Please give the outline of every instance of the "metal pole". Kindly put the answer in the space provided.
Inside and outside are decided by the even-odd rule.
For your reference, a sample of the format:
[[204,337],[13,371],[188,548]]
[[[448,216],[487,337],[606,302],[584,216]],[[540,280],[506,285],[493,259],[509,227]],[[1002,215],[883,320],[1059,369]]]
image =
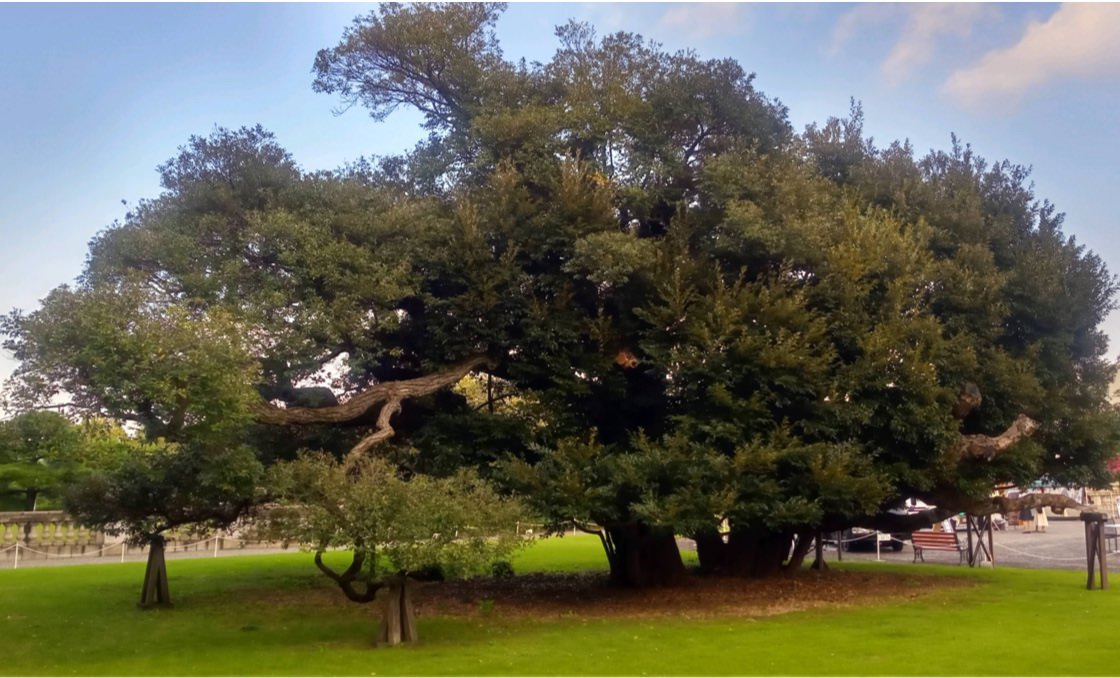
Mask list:
[[16,541],[15,548],[15,552],[13,564],[13,569],[18,569],[19,556],[19,552],[20,544]]
[[120,562],[123,563],[125,562],[125,555],[127,547],[127,542],[121,542],[121,553]]
[[880,555],[880,542],[879,538],[880,534],[877,529],[875,533],[876,555],[876,562],[882,562]]
[[218,557],[219,543],[219,538],[217,534],[213,538],[214,542],[213,557]]

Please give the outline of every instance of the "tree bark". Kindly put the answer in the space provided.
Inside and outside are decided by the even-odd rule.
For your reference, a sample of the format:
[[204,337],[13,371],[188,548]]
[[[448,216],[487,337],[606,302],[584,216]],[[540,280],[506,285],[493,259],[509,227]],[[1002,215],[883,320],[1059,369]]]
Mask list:
[[156,607],[170,607],[172,604],[169,593],[165,556],[165,540],[163,536],[157,535],[150,539],[147,563],[139,608],[146,609]]
[[611,566],[610,580],[613,585],[640,588],[678,585],[688,576],[672,531],[653,529],[641,522],[607,527],[608,538],[614,549],[614,556],[609,558]]
[[380,603],[381,619],[376,642],[377,646],[391,646],[419,641],[412,595],[413,581],[406,576],[399,575],[386,581],[384,586],[377,594]]

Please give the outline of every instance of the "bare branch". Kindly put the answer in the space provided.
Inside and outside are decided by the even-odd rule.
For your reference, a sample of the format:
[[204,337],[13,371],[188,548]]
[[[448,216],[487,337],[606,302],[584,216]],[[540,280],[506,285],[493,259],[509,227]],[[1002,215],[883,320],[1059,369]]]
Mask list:
[[344,403],[323,407],[297,407],[281,408],[263,401],[256,403],[253,408],[254,418],[260,423],[276,425],[297,425],[346,422],[358,418],[378,404],[401,401],[430,394],[454,384],[472,370],[487,363],[487,357],[477,354],[439,372],[412,379],[377,384],[355,395]]
[[1044,492],[1024,495],[1015,498],[1003,497],[992,497],[991,502],[993,511],[1005,514],[1011,514],[1026,508],[1034,508],[1047,507],[1063,509],[1069,509],[1089,512],[1097,509],[1092,506],[1084,505],[1071,498],[1061,494]]
[[990,460],[1017,442],[1032,435],[1039,427],[1039,423],[1025,415],[1020,414],[1007,430],[998,436],[974,435],[964,435],[959,445],[959,451],[963,457],[972,458],[981,458]]
[[335,572],[322,561],[323,550],[317,550],[314,557],[315,563],[319,570],[335,582],[349,599],[355,602],[364,603],[371,602],[375,597],[377,592],[383,585],[379,582],[365,582],[367,588],[363,593],[354,589],[353,583],[360,572],[365,560],[365,553],[361,551],[354,551],[351,565],[341,575]]

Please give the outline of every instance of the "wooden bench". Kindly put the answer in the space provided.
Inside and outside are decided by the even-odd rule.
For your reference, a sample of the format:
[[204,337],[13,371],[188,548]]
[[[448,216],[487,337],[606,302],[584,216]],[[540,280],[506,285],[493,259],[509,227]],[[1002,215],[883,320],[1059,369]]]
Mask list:
[[914,562],[925,561],[923,554],[924,550],[957,552],[959,556],[959,564],[963,564],[966,551],[966,547],[960,543],[955,532],[936,532],[928,530],[912,532],[912,547],[914,551]]

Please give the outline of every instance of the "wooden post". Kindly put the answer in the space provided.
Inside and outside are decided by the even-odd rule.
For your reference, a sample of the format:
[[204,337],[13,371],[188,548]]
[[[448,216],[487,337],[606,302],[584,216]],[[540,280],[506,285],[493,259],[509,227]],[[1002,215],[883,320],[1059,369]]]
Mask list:
[[989,551],[992,567],[995,568],[996,564],[994,548],[993,527],[994,522],[990,513],[987,518],[987,534]]
[[1107,565],[1105,553],[1105,543],[1103,526],[1107,517],[1104,513],[1088,512],[1083,512],[1079,518],[1085,523],[1085,530],[1088,574],[1087,587],[1091,591],[1094,587],[1094,569],[1099,563],[1100,575],[1100,589],[1104,590],[1108,587],[1107,570]]
[[1103,519],[1095,524],[1095,529],[1097,533],[1097,550],[1100,568],[1100,588],[1103,590],[1108,588],[1107,552],[1104,525]]
[[976,554],[973,548],[973,519],[971,515],[965,514],[968,555],[968,563],[970,567],[976,567]]

